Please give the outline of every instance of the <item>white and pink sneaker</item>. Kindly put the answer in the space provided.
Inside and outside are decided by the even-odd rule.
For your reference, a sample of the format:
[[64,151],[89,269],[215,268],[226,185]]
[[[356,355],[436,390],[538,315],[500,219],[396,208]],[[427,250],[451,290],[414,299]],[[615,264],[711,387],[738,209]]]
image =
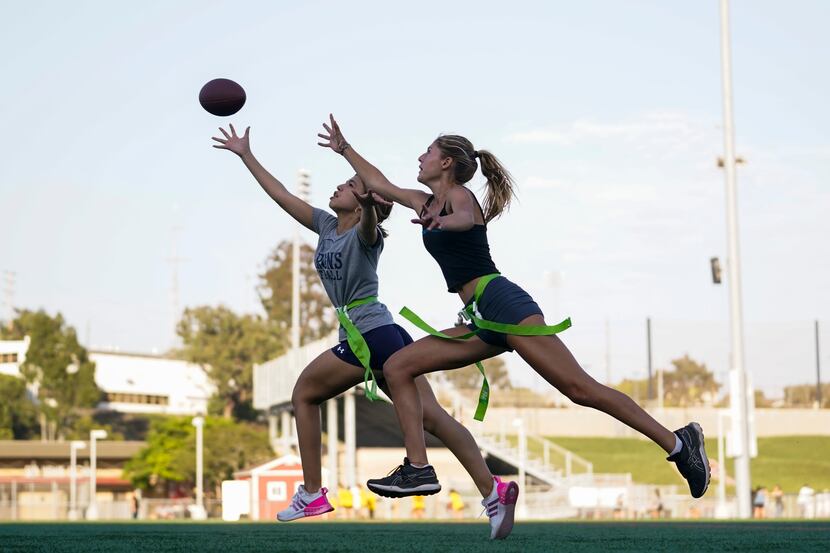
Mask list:
[[325,513],[333,511],[334,507],[330,504],[327,498],[327,488],[323,487],[316,493],[308,493],[302,484],[292,498],[291,505],[277,514],[277,519],[282,522],[292,521],[300,518],[321,515]]
[[493,489],[489,496],[483,499],[481,503],[488,515],[490,524],[491,532],[490,539],[504,539],[511,533],[514,523],[514,519],[515,507],[519,492],[519,487],[517,483],[513,481],[503,483],[499,477],[494,476],[494,484]]

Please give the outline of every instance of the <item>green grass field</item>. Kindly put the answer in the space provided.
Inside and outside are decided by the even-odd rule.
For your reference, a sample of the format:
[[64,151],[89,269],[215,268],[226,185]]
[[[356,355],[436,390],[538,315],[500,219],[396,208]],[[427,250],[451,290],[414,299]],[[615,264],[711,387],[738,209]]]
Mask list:
[[[820,490],[830,488],[830,436],[787,436],[789,437],[758,438],[758,457],[751,461],[751,468],[753,485],[764,485],[769,488],[778,483],[786,493],[796,493],[804,483],[808,483],[815,489]],[[659,447],[648,441],[634,438],[584,438],[550,437],[555,442],[592,462],[594,466],[594,471],[599,473],[616,472],[630,472],[635,482],[665,485],[675,484],[684,485],[683,481],[669,463],[665,462],[665,455]],[[706,441],[708,455],[713,459],[717,459],[717,440],[711,435]],[[729,476],[734,476],[733,462],[728,465]]]
[[417,552],[567,552],[600,551],[604,552],[665,551],[677,552],[770,551],[830,551],[830,522],[722,522],[716,523],[680,522],[602,523],[540,522],[518,524],[507,541],[493,542],[487,540],[487,523],[288,523],[104,523],[0,524],[0,551],[8,552],[183,552],[187,551],[260,552],[343,552],[350,553]]

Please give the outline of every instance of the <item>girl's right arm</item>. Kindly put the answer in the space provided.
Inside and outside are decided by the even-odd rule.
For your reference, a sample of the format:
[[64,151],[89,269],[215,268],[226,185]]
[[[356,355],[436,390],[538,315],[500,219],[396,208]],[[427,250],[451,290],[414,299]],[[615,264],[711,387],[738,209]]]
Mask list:
[[292,217],[304,226],[312,230],[313,212],[313,207],[292,193],[277,179],[264,168],[251,152],[249,142],[249,126],[242,137],[237,136],[234,127],[230,125],[230,134],[220,127],[220,130],[225,138],[212,137],[220,145],[214,145],[215,148],[225,149],[237,154],[267,194]]
[[383,197],[419,212],[430,195],[418,189],[407,189],[396,186],[387,179],[383,173],[355,151],[343,136],[338,124],[330,113],[330,126],[324,123],[323,126],[328,134],[321,133],[317,135],[326,142],[317,142],[321,146],[330,148],[335,152],[341,154],[349,163],[364,183],[368,189],[374,191]]

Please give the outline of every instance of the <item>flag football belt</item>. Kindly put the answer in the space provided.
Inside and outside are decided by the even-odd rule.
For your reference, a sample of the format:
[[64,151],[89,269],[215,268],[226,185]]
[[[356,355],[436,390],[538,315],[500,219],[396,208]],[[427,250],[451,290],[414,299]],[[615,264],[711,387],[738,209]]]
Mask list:
[[[475,289],[473,301],[459,312],[459,317],[475,325],[476,329],[468,333],[457,336],[450,336],[435,329],[406,307],[401,309],[400,314],[414,325],[431,335],[440,338],[450,340],[466,340],[476,336],[482,329],[503,334],[521,336],[539,336],[556,334],[565,330],[571,326],[570,317],[556,325],[524,325],[500,323],[483,319],[478,309],[478,304],[487,285],[494,279],[502,275],[495,273],[483,276],[479,279]],[[479,360],[475,364],[482,376],[483,381],[474,420],[483,421],[489,402],[489,384],[482,364]]]
[[[351,320],[348,313],[350,309],[378,301],[377,296],[370,296],[370,297],[354,300],[345,306],[337,307],[336,311],[339,322],[344,329],[347,335],[347,341],[352,352],[360,362],[364,369],[364,385],[366,397],[373,401],[379,399],[377,392],[377,383],[370,365],[370,349],[363,336]],[[368,383],[371,379],[371,387]]]

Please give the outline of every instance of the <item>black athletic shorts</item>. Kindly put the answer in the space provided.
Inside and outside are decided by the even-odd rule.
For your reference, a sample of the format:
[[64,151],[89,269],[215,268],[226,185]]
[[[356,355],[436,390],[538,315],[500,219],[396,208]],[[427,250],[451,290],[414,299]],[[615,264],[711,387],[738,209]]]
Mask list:
[[[489,321],[508,324],[517,324],[531,315],[543,315],[542,311],[532,297],[520,287],[503,276],[499,276],[490,281],[485,288],[478,305],[478,309],[482,319]],[[512,351],[506,340],[506,334],[481,329],[477,336],[486,343]],[[471,323],[466,326],[472,330],[479,328]],[[472,298],[467,305],[473,302]]]
[[[412,338],[403,328],[396,324],[392,324],[379,327],[364,333],[363,337],[370,349],[370,365],[379,386],[385,386],[382,370],[385,363],[394,353],[413,342]],[[331,349],[335,356],[344,361],[357,367],[364,368],[352,351],[347,341],[342,341]]]

